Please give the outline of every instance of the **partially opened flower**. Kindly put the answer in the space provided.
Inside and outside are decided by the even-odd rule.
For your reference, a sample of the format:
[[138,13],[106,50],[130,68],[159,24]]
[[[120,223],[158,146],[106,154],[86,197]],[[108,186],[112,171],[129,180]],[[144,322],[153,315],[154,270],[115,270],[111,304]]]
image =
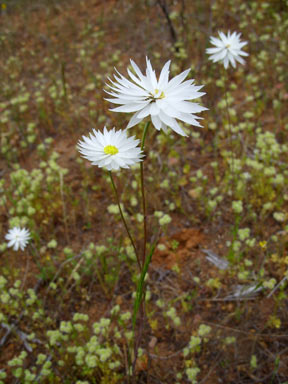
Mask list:
[[118,72],[114,75],[115,81],[108,79],[112,82],[108,85],[111,90],[106,92],[115,98],[107,99],[107,100],[120,106],[111,110],[115,112],[135,112],[126,128],[132,127],[139,123],[146,117],[150,115],[154,127],[158,130],[162,129],[166,132],[167,126],[182,136],[187,136],[179,125],[176,119],[180,120],[190,125],[201,126],[197,120],[201,118],[194,114],[208,109],[201,106],[197,103],[190,102],[190,100],[197,99],[206,93],[198,91],[203,87],[194,85],[194,80],[188,80],[184,81],[190,72],[189,68],[169,81],[169,76],[170,60],[165,64],[158,79],[154,71],[148,58],[146,58],[147,63],[146,74],[144,76],[138,66],[131,59],[131,64],[135,74],[128,69],[127,70],[130,80],[127,79]]
[[244,65],[245,61],[241,56],[248,56],[248,53],[247,53],[241,49],[248,43],[245,41],[240,41],[241,34],[234,32],[231,35],[230,30],[226,36],[223,32],[218,32],[220,38],[210,37],[210,43],[216,47],[206,49],[206,52],[211,56],[208,58],[214,62],[222,61],[224,65],[225,69],[227,69],[230,63],[235,69],[236,65],[236,61]]
[[13,247],[14,252],[19,250],[19,248],[23,251],[25,248],[30,238],[30,232],[26,228],[14,227],[13,228],[9,230],[5,237],[5,238],[8,242],[8,247]]
[[83,136],[83,140],[78,142],[78,149],[82,156],[92,162],[92,164],[100,167],[104,167],[109,170],[117,170],[120,168],[128,168],[136,163],[141,161],[143,156],[141,149],[138,147],[139,141],[133,137],[127,137],[126,130],[120,130],[116,131],[115,128],[109,131],[104,127],[103,133],[94,129],[93,128],[93,133],[90,133],[89,137]]

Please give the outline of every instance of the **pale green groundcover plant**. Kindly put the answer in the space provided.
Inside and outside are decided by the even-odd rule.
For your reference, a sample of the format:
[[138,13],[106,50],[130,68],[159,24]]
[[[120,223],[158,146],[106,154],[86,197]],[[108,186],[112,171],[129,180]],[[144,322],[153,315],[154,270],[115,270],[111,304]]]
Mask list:
[[[138,350],[140,344],[142,324],[145,320],[145,307],[144,302],[146,289],[145,284],[145,279],[152,256],[157,243],[157,237],[152,243],[148,252],[146,251],[147,241],[147,213],[145,196],[144,173],[143,159],[144,155],[145,140],[150,122],[150,119],[146,124],[143,131],[140,148],[138,147],[139,141],[133,137],[127,138],[127,130],[113,130],[108,131],[105,126],[103,133],[94,130],[90,137],[83,136],[83,140],[78,143],[78,148],[81,154],[95,165],[106,168],[109,172],[112,185],[117,201],[120,214],[135,253],[140,273],[140,277],[138,281],[132,320],[134,339],[134,358],[130,359],[131,369],[134,374]],[[150,116],[152,123],[157,130],[167,132],[169,127],[175,132],[183,136],[187,135],[176,120],[195,126],[201,126],[198,121],[199,117],[194,114],[208,109],[190,101],[206,94],[198,91],[203,87],[194,85],[194,80],[185,80],[189,73],[189,69],[170,80],[169,76],[170,60],[165,64],[158,79],[148,58],[146,58],[146,74],[144,75],[133,60],[131,63],[134,73],[128,69],[129,80],[118,72],[114,76],[114,80],[109,79],[110,81],[108,94],[114,98],[107,99],[113,103],[121,105],[111,110],[117,112],[134,113],[127,127],[130,128],[138,124],[145,118]],[[143,237],[142,256],[139,255],[139,251],[136,247],[121,206],[116,186],[111,171],[127,168],[140,161],[142,207],[143,221]],[[140,310],[140,323],[138,336],[135,337],[136,318]]]

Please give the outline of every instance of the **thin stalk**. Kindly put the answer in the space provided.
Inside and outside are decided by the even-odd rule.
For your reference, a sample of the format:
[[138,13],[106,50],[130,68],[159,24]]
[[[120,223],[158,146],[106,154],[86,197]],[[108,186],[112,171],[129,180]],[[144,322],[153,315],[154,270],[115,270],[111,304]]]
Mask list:
[[228,122],[229,134],[230,148],[231,152],[232,172],[232,181],[233,179],[232,186],[232,190],[234,196],[235,194],[236,183],[235,176],[235,169],[234,152],[234,148],[232,136],[233,132],[232,133],[231,119],[229,109],[228,96],[228,92],[227,79],[225,79],[225,92],[226,110]]
[[148,121],[145,126],[144,129],[141,141],[141,150],[143,150],[145,145],[145,141],[148,130],[149,124],[150,126],[150,121]]
[[[145,278],[148,271],[149,265],[156,247],[158,238],[151,247],[144,264],[141,272],[140,278],[137,285],[136,296],[134,303],[132,318],[132,328],[134,343],[134,360],[132,366],[132,371],[134,374],[137,359],[138,355],[138,348],[140,344],[141,339],[144,327],[144,321],[146,317],[145,314],[146,311],[145,306],[145,296],[146,292],[145,285]],[[139,335],[135,341],[135,332],[137,315],[140,308],[140,316]]]
[[63,219],[64,223],[65,235],[67,244],[70,244],[69,232],[68,230],[67,217],[66,206],[64,197],[63,180],[63,175],[61,172],[59,176],[60,178],[60,191],[62,203]]
[[66,73],[66,67],[65,62],[61,62],[61,77],[63,90],[65,101],[68,102],[67,91]]
[[[138,355],[138,348],[140,344],[142,338],[145,322],[145,303],[144,305],[146,289],[144,280],[156,245],[156,242],[151,248],[147,258],[146,259],[147,227],[147,211],[145,195],[144,174],[144,162],[140,162],[140,173],[141,191],[142,199],[143,221],[143,248],[142,261],[140,271],[140,278],[137,285],[136,296],[134,303],[132,322],[132,326],[134,345],[134,357],[132,365],[133,383],[135,379],[134,375]],[[141,142],[141,150],[144,151],[145,141],[150,123],[150,121],[146,123],[143,132]],[[137,315],[140,309],[140,321],[139,325],[137,338],[135,340],[135,331]]]
[[122,209],[120,203],[118,192],[113,179],[112,173],[113,172],[109,171],[110,178],[112,185],[116,198],[117,203],[121,217],[129,238],[134,250],[137,260],[138,265],[141,270],[141,265],[138,254],[136,248],[135,244],[131,235],[126,221],[124,217]]
[[144,289],[145,283],[145,279],[151,259],[157,244],[157,240],[152,246],[149,253],[144,265],[141,271],[140,279],[139,280],[137,286],[136,296],[134,304],[132,319],[132,325],[133,331],[135,330],[137,314],[139,310],[140,306],[140,305],[145,294]]
[[41,265],[41,263],[37,260],[40,260],[40,255],[38,250],[36,246],[34,246],[34,244],[30,242],[30,243],[27,248],[28,252],[31,256],[34,262],[39,270],[41,277],[42,280],[46,280],[47,278],[47,274],[46,267]]
[[[144,266],[146,255],[147,232],[147,211],[145,195],[144,178],[144,164],[143,160],[140,164],[140,170],[141,190],[142,199],[143,219],[143,249],[142,262],[142,266]],[[148,121],[145,126],[144,129],[141,142],[141,149],[143,152],[145,145],[145,141],[149,125],[150,125],[150,121]]]

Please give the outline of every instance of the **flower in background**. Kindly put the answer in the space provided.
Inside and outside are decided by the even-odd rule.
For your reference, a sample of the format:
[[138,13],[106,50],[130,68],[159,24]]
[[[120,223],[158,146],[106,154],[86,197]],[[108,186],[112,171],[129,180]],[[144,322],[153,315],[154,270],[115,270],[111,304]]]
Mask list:
[[111,110],[115,112],[135,112],[126,128],[132,127],[139,123],[146,117],[150,115],[152,123],[157,130],[163,129],[166,133],[168,127],[182,136],[187,136],[179,125],[176,119],[180,120],[190,125],[201,126],[197,120],[201,118],[194,114],[208,109],[201,106],[197,103],[190,102],[190,100],[197,99],[206,93],[198,91],[204,86],[196,86],[193,79],[184,81],[190,72],[190,68],[170,80],[169,79],[170,60],[163,67],[158,80],[154,71],[148,58],[146,58],[147,68],[144,76],[138,66],[131,59],[131,64],[135,74],[128,69],[127,70],[130,80],[127,79],[118,72],[114,75],[115,81],[109,79],[112,84],[107,84],[111,91],[105,91],[114,98],[106,100],[121,105]]
[[103,133],[94,129],[93,130],[89,137],[83,136],[83,141],[78,141],[78,149],[82,156],[101,168],[105,166],[109,171],[113,170],[117,170],[120,168],[128,168],[136,163],[141,161],[143,156],[141,149],[138,147],[139,141],[133,137],[127,137],[126,130],[121,130],[115,131],[115,128],[109,131],[104,127]]
[[5,238],[8,242],[8,247],[13,247],[14,252],[15,251],[19,251],[19,247],[23,252],[30,238],[30,231],[25,228],[15,227],[11,229],[10,229],[5,237]]
[[240,39],[241,34],[234,32],[231,35],[230,30],[226,36],[223,32],[218,32],[220,38],[210,37],[210,43],[216,47],[206,49],[206,52],[211,56],[208,58],[214,62],[222,61],[224,65],[225,69],[227,69],[230,63],[236,69],[236,61],[244,65],[245,61],[241,56],[248,56],[248,53],[247,53],[241,49],[248,43],[245,41],[241,42]]

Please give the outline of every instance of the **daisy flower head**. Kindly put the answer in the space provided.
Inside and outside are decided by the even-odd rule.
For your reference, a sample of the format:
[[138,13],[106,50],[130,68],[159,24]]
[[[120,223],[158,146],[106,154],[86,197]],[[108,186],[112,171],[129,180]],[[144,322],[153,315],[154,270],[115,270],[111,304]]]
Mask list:
[[101,168],[104,167],[110,171],[113,170],[118,170],[121,168],[128,168],[138,162],[142,161],[143,154],[141,150],[137,145],[141,141],[132,137],[127,137],[126,130],[120,130],[116,131],[115,128],[108,131],[105,126],[103,133],[94,129],[92,131],[88,136],[82,136],[83,140],[78,142],[78,149],[82,156],[92,162],[92,165],[96,165]]
[[8,242],[8,247],[13,247],[14,252],[15,251],[19,251],[19,247],[23,252],[30,238],[30,232],[26,228],[14,227],[13,228],[9,230],[5,237],[5,238]]
[[211,35],[210,40],[211,44],[215,47],[206,49],[206,52],[210,55],[209,60],[215,62],[222,61],[226,70],[230,64],[236,69],[236,62],[240,62],[239,63],[244,65],[245,61],[241,56],[248,56],[248,53],[241,49],[248,43],[245,41],[240,42],[241,33],[233,32],[231,35],[230,30],[226,36],[222,31],[218,31],[219,37],[220,38],[216,38]]
[[131,128],[139,123],[148,116],[150,116],[152,123],[157,130],[163,129],[166,133],[168,127],[182,136],[186,136],[186,134],[178,124],[177,119],[190,125],[201,126],[198,121],[199,117],[194,114],[208,109],[201,106],[197,103],[190,102],[190,100],[197,99],[206,93],[198,91],[203,87],[194,85],[194,80],[185,80],[191,70],[189,69],[169,80],[169,70],[171,61],[168,61],[163,68],[158,79],[155,73],[148,58],[146,58],[146,72],[144,75],[132,59],[131,63],[134,73],[128,69],[129,80],[118,72],[114,76],[114,80],[109,79],[112,84],[107,84],[110,90],[106,92],[114,98],[106,99],[112,103],[121,105],[110,110],[117,112],[134,113],[128,124],[127,128]]

